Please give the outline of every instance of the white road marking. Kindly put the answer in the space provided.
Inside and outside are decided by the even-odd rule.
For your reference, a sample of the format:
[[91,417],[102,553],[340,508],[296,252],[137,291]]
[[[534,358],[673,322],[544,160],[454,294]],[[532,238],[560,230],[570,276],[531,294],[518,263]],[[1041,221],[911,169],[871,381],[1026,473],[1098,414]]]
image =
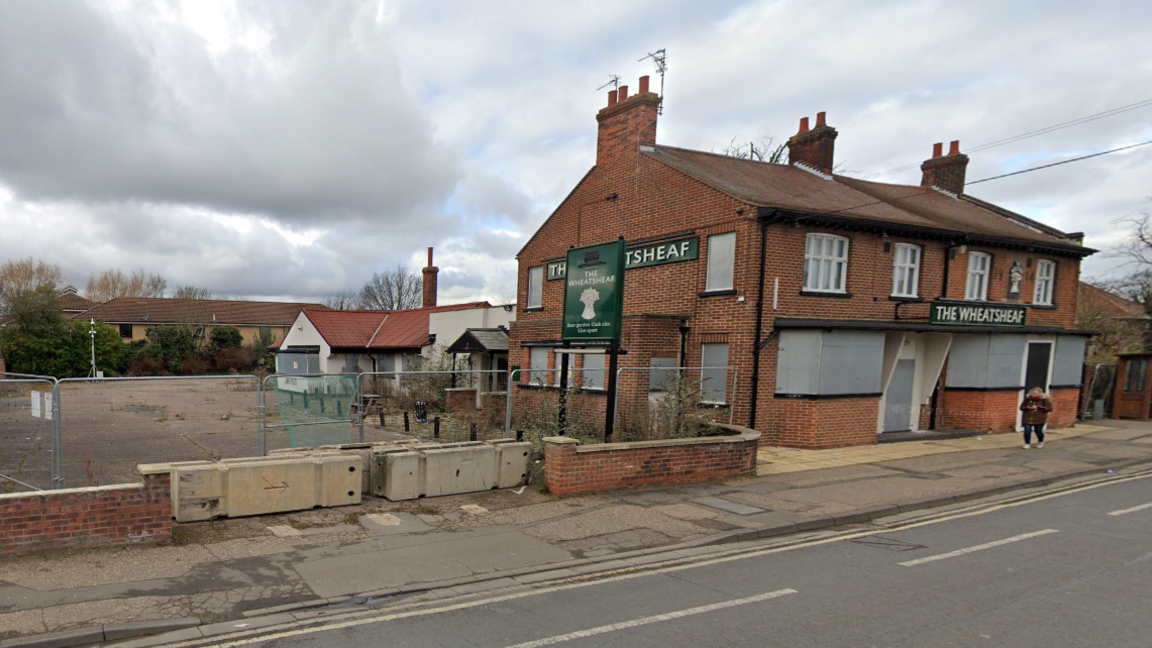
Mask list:
[[945,553],[899,563],[902,566],[913,566],[959,556],[999,546],[1004,545],[1058,532],[1053,528],[1044,530],[1020,535],[949,552]]
[[1152,508],[1152,503],[1148,503],[1126,509],[1109,512],[1108,515],[1113,516],[1118,516],[1147,509]]
[[797,593],[794,589],[787,588],[754,596],[726,601],[648,617],[627,621],[545,638],[514,645],[508,648],[536,648],[568,641],[660,622],[672,620],[767,600]]
[[[417,604],[397,606],[400,611],[359,611],[328,617],[322,622],[314,619],[291,622],[258,630],[248,630],[212,639],[216,641],[232,639],[226,643],[211,644],[219,648],[232,648],[287,637],[307,635],[331,630],[466,609],[512,600],[600,584],[681,571],[786,552],[874,535],[874,528],[862,531],[843,534],[781,546],[751,550],[745,548],[717,551],[713,558],[683,564],[639,566],[562,580],[551,581],[554,585],[430,608]],[[1064,488],[1056,492],[1043,495],[1023,495],[993,505],[977,504],[925,520],[898,524],[886,530],[892,532],[923,527],[964,518],[976,516],[1112,485],[1152,478],[1152,469],[1123,477],[1106,477],[1096,481]],[[168,648],[187,648],[206,645],[207,638],[163,644]],[[676,558],[667,562],[678,563],[683,559]],[[312,625],[325,622],[330,625]]]

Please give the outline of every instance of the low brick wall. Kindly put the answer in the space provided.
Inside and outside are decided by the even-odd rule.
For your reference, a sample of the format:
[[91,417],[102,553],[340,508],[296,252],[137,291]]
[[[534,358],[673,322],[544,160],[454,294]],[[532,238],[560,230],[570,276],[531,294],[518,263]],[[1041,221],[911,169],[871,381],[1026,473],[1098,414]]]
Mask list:
[[172,512],[170,478],[167,473],[144,475],[142,484],[127,484],[0,495],[0,557],[17,556],[63,550],[71,550],[128,543],[149,543],[170,541],[172,534]]
[[477,399],[476,388],[451,388],[446,390],[446,412],[451,413],[474,412],[478,409],[476,405]]
[[724,436],[637,442],[582,445],[568,437],[545,437],[545,483],[550,493],[560,497],[605,491],[634,485],[669,485],[707,481],[755,473],[756,455],[760,434],[756,431],[735,426],[715,424],[728,434]]
[[877,444],[876,422],[879,415],[879,397],[814,398],[776,398],[771,403],[772,409],[765,414],[761,427],[764,431],[763,444],[769,446],[809,449],[824,449]]

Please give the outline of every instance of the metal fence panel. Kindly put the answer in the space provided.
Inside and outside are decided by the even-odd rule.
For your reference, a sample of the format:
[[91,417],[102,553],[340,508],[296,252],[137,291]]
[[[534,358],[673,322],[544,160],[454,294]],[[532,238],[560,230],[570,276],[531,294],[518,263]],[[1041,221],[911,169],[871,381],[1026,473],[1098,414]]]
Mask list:
[[498,370],[367,372],[361,374],[361,415],[358,421],[366,441],[380,440],[384,441],[410,437],[447,442],[504,438],[507,407],[506,392],[492,390],[506,385],[507,372]]
[[220,459],[258,455],[260,386],[255,375],[219,376],[77,379],[62,379],[58,386],[63,449],[62,477],[69,487],[131,482],[137,479],[134,469],[138,463]]
[[15,492],[27,490],[44,490],[53,488],[54,462],[60,455],[56,452],[54,378],[29,376],[9,373],[0,373],[0,493]]
[[260,442],[260,453],[265,454],[269,448],[276,449],[283,447],[312,447],[350,443],[356,440],[352,433],[352,415],[356,412],[359,395],[359,376],[355,374],[307,374],[285,375],[279,374],[266,377],[262,384],[262,432]]

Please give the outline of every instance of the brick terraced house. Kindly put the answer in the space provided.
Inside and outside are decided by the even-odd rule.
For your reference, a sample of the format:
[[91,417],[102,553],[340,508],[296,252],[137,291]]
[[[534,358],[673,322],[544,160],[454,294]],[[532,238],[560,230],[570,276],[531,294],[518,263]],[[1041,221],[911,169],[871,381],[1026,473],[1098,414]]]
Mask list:
[[[626,239],[628,250],[619,366],[627,368],[731,367],[736,376],[722,369],[707,381],[706,400],[732,410],[735,423],[760,430],[764,444],[809,448],[825,448],[878,443],[879,435],[930,430],[1011,431],[1019,426],[1018,404],[1026,387],[1049,388],[1056,406],[1051,425],[1068,425],[1075,419],[1087,333],[1074,328],[1080,260],[1094,251],[1083,246],[1081,234],[1068,234],[964,193],[967,158],[953,141],[947,154],[939,143],[923,166],[920,187],[870,182],[833,173],[836,132],[819,112],[813,128],[806,117],[788,144],[790,164],[773,164],[660,145],[656,142],[659,96],[649,90],[646,76],[633,97],[625,86],[608,93],[608,106],[599,111],[596,163],[518,254],[518,315],[510,330],[510,364],[527,370],[516,388],[516,403],[554,393],[553,379],[534,379],[529,370],[556,369],[561,333],[566,249]],[[586,354],[567,357],[587,390],[579,397],[604,411],[605,357]],[[650,381],[621,374],[618,411],[649,400]]]

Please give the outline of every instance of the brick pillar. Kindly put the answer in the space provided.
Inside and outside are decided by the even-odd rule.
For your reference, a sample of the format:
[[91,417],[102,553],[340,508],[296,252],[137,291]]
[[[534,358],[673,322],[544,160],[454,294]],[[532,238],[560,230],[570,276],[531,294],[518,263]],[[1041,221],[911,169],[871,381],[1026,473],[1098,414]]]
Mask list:
[[966,178],[966,170],[969,160],[968,156],[960,153],[959,146],[959,141],[952,141],[948,155],[942,155],[943,143],[935,143],[933,151],[933,157],[921,164],[922,176],[921,185],[925,187],[937,187],[955,194],[963,194]]
[[428,256],[428,260],[427,267],[422,269],[422,307],[427,308],[436,306],[437,302],[437,280],[438,268],[433,265],[433,247],[427,248]]
[[834,166],[834,142],[838,134],[837,130],[827,125],[825,121],[826,112],[818,112],[816,120],[816,126],[809,130],[809,121],[807,117],[801,119],[798,133],[790,138],[787,143],[789,154],[789,162],[793,164],[800,163],[818,170],[824,173],[831,174]]

